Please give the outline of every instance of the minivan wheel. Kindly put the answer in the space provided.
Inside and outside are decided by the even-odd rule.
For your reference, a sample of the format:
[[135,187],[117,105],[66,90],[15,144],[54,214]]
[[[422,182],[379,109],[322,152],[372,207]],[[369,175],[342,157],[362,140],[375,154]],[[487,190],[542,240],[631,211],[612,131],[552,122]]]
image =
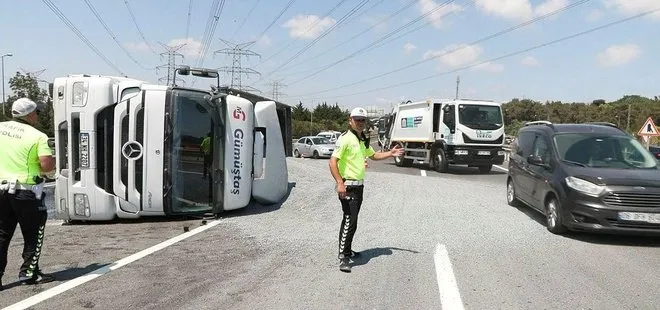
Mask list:
[[566,232],[566,228],[563,223],[563,219],[561,209],[558,202],[555,198],[552,198],[547,201],[545,210],[546,220],[546,225],[549,232],[556,234],[562,234]]
[[515,188],[514,184],[512,179],[509,179],[507,183],[507,203],[511,206],[517,206],[518,202],[516,195]]

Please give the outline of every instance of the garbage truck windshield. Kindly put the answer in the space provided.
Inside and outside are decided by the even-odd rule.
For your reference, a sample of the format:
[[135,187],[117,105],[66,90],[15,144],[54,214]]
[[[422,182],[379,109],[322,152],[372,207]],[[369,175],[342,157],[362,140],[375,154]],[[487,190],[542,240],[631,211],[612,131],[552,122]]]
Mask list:
[[[222,152],[213,146],[214,135],[220,134],[213,119],[218,119],[213,116],[214,111],[204,97],[207,93],[191,90],[175,89],[170,93],[169,110],[169,116],[166,126],[167,130],[166,137],[172,141],[166,141],[165,145],[170,148],[169,157],[165,156],[166,167],[169,163],[169,178],[165,176],[165,195],[164,199],[173,213],[186,213],[209,212],[213,204],[213,180],[212,175],[213,159],[222,158]],[[170,182],[168,187],[167,178]]]
[[461,104],[459,107],[459,123],[460,123],[472,129],[479,130],[493,130],[501,128],[503,125],[503,118],[500,106],[494,105],[481,105]]

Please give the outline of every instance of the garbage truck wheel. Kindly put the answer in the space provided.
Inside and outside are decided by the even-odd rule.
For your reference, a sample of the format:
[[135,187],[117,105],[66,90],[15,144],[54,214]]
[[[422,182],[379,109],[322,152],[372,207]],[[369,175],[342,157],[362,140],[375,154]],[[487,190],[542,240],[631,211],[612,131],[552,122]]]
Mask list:
[[434,156],[434,167],[436,171],[440,173],[444,173],[447,172],[449,166],[447,160],[444,150],[444,149],[440,148],[436,148]]

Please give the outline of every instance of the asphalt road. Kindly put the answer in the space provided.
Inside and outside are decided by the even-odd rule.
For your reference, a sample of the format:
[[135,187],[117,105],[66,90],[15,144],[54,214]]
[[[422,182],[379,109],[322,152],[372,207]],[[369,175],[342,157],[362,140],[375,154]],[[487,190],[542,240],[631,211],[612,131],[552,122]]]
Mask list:
[[[292,190],[284,203],[272,206],[253,206],[202,226],[200,220],[163,221],[94,225],[48,226],[41,266],[47,272],[55,272],[60,281],[38,286],[12,286],[0,294],[0,306],[11,305],[31,296],[40,300],[32,309],[78,309],[82,308],[121,309],[345,309],[652,309],[656,309],[660,302],[660,239],[576,234],[557,236],[546,231],[541,216],[524,209],[507,206],[505,199],[505,175],[495,169],[489,175],[481,175],[474,169],[455,168],[446,175],[428,171],[424,177],[419,169],[394,167],[387,161],[370,164],[366,180],[365,197],[354,245],[355,251],[363,251],[349,275],[338,270],[336,251],[341,214],[326,160],[288,158],[288,165]],[[102,271],[88,281],[78,276],[104,265],[110,264],[182,233],[184,224],[208,229],[142,258],[119,261],[120,268]],[[5,283],[15,278],[22,243],[18,232],[11,247]]]

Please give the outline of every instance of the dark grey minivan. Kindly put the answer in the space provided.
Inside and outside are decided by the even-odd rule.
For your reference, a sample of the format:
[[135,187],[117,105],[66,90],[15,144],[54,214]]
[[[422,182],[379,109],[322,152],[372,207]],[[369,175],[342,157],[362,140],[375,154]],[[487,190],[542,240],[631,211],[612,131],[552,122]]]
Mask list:
[[657,159],[632,136],[610,123],[556,124],[546,121],[527,122],[518,132],[516,141],[511,150],[507,183],[507,202],[514,207],[521,202],[545,215],[547,228],[551,233],[560,234],[568,230],[593,231],[613,233],[629,233],[660,236],[660,170]]

